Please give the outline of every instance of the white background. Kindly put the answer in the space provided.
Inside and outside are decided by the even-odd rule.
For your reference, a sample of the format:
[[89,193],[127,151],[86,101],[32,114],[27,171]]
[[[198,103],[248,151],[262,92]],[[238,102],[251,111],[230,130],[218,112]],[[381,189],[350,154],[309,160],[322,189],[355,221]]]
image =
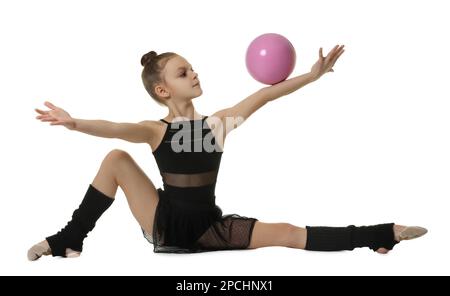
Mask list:
[[[0,274],[5,275],[101,275],[347,275],[426,275],[449,274],[449,225],[448,221],[450,162],[448,73],[449,69],[448,12],[445,1],[256,1],[164,1],[2,1],[0,5],[0,78],[2,153],[0,223],[1,231]],[[429,233],[421,239],[401,243],[387,256],[378,255],[366,248],[348,252],[323,253],[276,247],[247,251],[228,251],[185,255],[155,254],[129,211],[123,192],[119,190],[114,203],[85,242],[83,255],[77,259],[43,258],[36,262],[27,262],[26,253],[30,246],[63,227],[81,201],[104,156],[112,149],[123,149],[130,153],[158,187],[163,183],[148,145],[90,136],[36,120],[34,108],[47,108],[42,104],[46,99],[63,108],[76,118],[132,122],[166,117],[167,110],[154,102],[142,86],[140,57],[150,50],[177,52],[189,60],[199,74],[204,94],[193,102],[200,113],[207,115],[236,103],[263,86],[251,78],[245,67],[245,49],[255,37],[268,32],[283,34],[292,42],[297,52],[297,65],[291,77],[307,72],[317,59],[319,46],[327,53],[335,44],[345,44],[346,50],[334,67],[335,73],[326,74],[318,81],[264,106],[227,138],[216,190],[217,202],[224,212],[254,217],[265,222],[289,222],[299,226],[312,225],[345,226],[350,224],[365,225],[389,222],[428,227]]]

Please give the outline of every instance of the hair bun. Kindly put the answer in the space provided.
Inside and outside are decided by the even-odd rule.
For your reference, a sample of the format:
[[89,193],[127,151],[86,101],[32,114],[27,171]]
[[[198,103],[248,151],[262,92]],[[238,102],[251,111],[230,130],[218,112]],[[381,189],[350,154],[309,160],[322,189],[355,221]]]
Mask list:
[[153,58],[157,56],[157,53],[155,51],[151,51],[146,54],[142,56],[141,61],[141,65],[145,67]]

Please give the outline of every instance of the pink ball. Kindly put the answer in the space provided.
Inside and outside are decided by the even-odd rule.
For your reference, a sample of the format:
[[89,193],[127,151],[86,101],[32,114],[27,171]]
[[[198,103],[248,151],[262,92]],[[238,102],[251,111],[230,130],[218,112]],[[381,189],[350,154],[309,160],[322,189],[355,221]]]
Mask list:
[[251,76],[256,80],[264,84],[273,85],[286,79],[292,72],[295,66],[296,58],[295,50],[291,43],[288,39],[281,35],[273,33],[268,33],[259,36],[252,41],[247,49],[246,58],[246,66]]

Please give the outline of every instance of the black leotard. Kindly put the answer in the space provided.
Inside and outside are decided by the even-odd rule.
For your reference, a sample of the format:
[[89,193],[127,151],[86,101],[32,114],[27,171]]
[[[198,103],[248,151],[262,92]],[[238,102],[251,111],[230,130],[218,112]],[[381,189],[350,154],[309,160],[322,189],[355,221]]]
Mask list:
[[207,116],[199,120],[181,121],[171,123],[160,119],[168,125],[161,142],[153,153],[162,177],[164,189],[158,188],[160,199],[156,211],[152,236],[144,232],[145,237],[153,243],[155,252],[195,252],[228,249],[242,249],[248,247],[256,219],[233,214],[222,216],[222,210],[215,204],[215,187],[223,151],[217,143],[206,121]]

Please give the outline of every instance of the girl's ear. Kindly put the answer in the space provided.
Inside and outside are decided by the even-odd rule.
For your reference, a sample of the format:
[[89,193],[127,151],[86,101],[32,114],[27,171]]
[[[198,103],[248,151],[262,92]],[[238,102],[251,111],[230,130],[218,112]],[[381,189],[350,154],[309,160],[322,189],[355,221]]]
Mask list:
[[155,88],[155,93],[160,97],[164,98],[168,98],[170,94],[166,88],[160,85],[157,85]]

